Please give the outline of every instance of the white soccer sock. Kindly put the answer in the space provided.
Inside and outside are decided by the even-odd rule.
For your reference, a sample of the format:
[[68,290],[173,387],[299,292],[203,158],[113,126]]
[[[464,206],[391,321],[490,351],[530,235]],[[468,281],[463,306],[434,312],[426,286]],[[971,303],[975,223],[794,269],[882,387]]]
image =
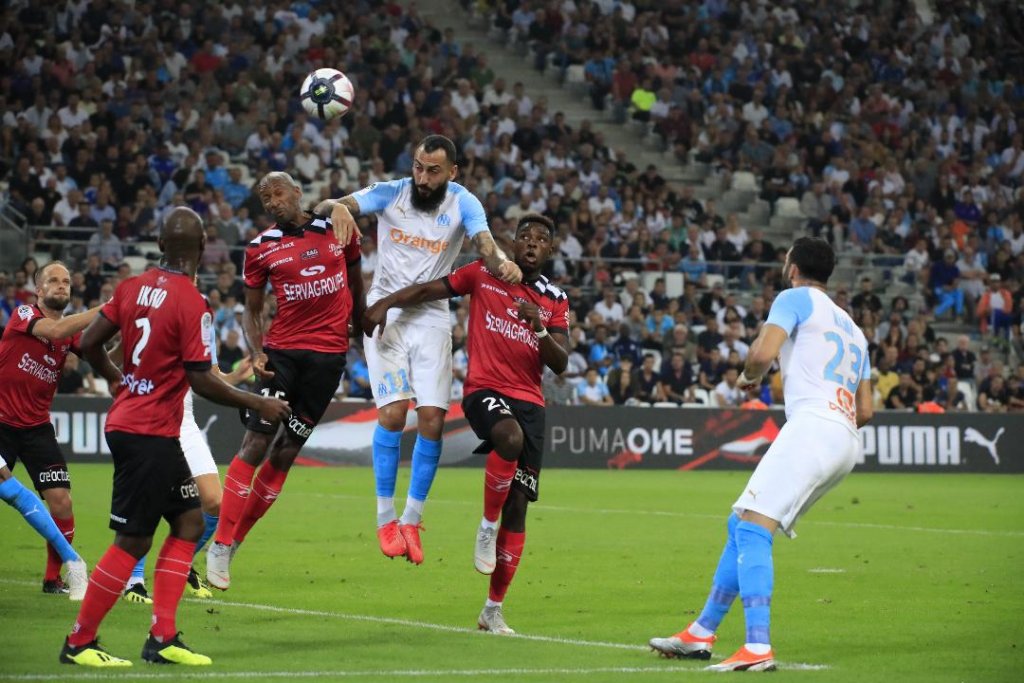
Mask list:
[[394,499],[390,497],[377,496],[377,525],[382,526],[394,521],[397,517],[394,505]]
[[747,650],[756,655],[763,655],[768,654],[771,650],[770,644],[758,643],[746,643],[745,646]]
[[485,518],[482,518],[480,526],[486,529],[496,529],[498,526],[498,521],[490,521]]
[[424,506],[424,501],[417,500],[411,497],[407,497],[406,506],[399,523],[414,525],[420,523]]
[[698,638],[708,638],[714,635],[714,632],[710,631],[699,624],[698,622],[694,621],[687,627],[690,634]]
[[485,604],[485,608],[490,608],[501,607],[503,603],[500,601],[494,601],[488,598]]
[[144,585],[145,583],[144,577],[139,577],[133,576],[128,579],[125,588],[126,590],[132,588],[133,586],[141,584]]

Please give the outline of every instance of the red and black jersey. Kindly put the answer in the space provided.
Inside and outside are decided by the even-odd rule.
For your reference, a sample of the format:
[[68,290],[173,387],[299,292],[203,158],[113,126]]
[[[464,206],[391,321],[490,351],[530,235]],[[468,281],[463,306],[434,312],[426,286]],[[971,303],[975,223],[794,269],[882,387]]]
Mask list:
[[79,355],[78,347],[80,334],[53,342],[34,336],[32,332],[36,322],[46,317],[38,306],[22,305],[13,312],[0,340],[0,423],[17,428],[37,427],[50,421],[50,407],[69,351]]
[[455,271],[444,279],[450,290],[457,295],[472,294],[467,338],[468,372],[464,387],[465,396],[481,389],[493,389],[508,397],[544,405],[541,383],[543,367],[540,357],[539,342],[531,324],[519,320],[518,304],[522,302],[534,303],[540,308],[542,321],[550,332],[568,334],[569,310],[567,295],[543,276],[533,282],[508,285],[485,268],[481,259]]
[[122,386],[107,416],[105,430],[152,436],[179,437],[183,416],[185,395],[189,388],[186,370],[208,370],[211,366],[210,348],[214,332],[212,315],[208,304],[187,274],[163,268],[156,268],[122,282],[116,289],[113,297],[101,310],[101,314],[121,330],[124,362]]
[[277,302],[277,312],[264,343],[265,348],[308,350],[320,352],[345,352],[348,348],[348,326],[353,307],[348,283],[349,267],[353,266],[353,277],[361,277],[358,265],[360,254],[358,236],[354,235],[349,243],[343,246],[335,239],[329,218],[314,215],[307,223],[296,228],[285,229],[275,225],[262,233],[249,244],[245,255],[244,280],[248,288],[264,288],[269,279]]

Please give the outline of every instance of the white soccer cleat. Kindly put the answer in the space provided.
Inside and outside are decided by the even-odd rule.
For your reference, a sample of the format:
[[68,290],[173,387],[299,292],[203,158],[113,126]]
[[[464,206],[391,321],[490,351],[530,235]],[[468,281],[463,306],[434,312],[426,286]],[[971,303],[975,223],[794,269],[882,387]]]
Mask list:
[[496,543],[497,529],[481,526],[478,530],[474,552],[474,562],[476,570],[482,574],[489,575],[494,572],[496,565]]
[[689,627],[672,636],[662,638],[658,637],[649,639],[649,646],[656,652],[665,657],[672,658],[690,658],[706,660],[710,659],[712,648],[716,639],[714,635],[704,638],[690,634]]
[[234,554],[233,547],[214,541],[208,547],[206,562],[207,566],[206,572],[207,582],[212,586],[221,590],[227,590],[230,586],[230,563]]
[[478,621],[478,629],[499,635],[512,635],[516,632],[508,626],[503,617],[501,606],[489,607],[485,606],[480,614]]
[[87,566],[84,560],[80,559],[76,560],[71,560],[65,563],[66,569],[66,580],[69,591],[69,599],[72,601],[82,601],[85,596],[88,584],[88,577]]

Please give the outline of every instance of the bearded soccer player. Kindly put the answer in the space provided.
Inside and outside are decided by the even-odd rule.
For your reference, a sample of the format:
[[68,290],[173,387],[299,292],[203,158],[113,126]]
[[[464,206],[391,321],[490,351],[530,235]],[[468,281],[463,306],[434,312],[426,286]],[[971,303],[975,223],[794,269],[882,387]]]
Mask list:
[[[66,317],[62,315],[70,300],[71,276],[64,264],[54,260],[35,273],[38,298],[37,305],[22,305],[14,311],[0,341],[0,459],[0,498],[17,509],[29,524],[48,541],[46,566],[42,587],[44,593],[70,594],[72,600],[82,600],[88,575],[84,563],[71,546],[75,527],[70,491],[71,483],[65,459],[59,448],[50,419],[50,408],[68,353],[79,355],[80,332],[95,318],[99,308]],[[20,458],[35,487],[49,508],[49,515],[40,507],[39,500],[10,473]],[[68,584],[60,577],[61,564],[67,564]]]
[[[350,319],[362,314],[363,296],[358,234],[353,232],[343,244],[335,238],[330,217],[303,211],[301,187],[288,174],[276,172],[262,177],[257,191],[265,209],[277,222],[250,242],[245,257],[246,308],[243,324],[261,394],[286,398],[293,410],[279,436],[277,426],[251,413],[240,449],[227,470],[217,532],[207,554],[207,580],[213,586],[224,591],[230,587],[230,561],[252,527],[270,508],[280,493],[292,464],[332,400],[345,367]],[[269,281],[277,303],[277,313],[264,340],[264,294]]]
[[[429,301],[390,314],[387,327],[379,338],[365,337],[364,346],[372,391],[379,413],[372,446],[377,499],[377,533],[382,552],[389,557],[405,556],[415,565],[424,561],[420,536],[422,512],[437,469],[442,447],[441,437],[451,391],[451,331],[448,311],[444,303]],[[373,184],[339,200],[325,200],[317,209],[331,212],[333,223],[342,240],[357,230],[353,216],[377,214],[378,265],[366,300],[369,305],[408,285],[433,281],[450,272],[467,233],[490,272],[508,284],[520,282],[521,270],[500,251],[488,229],[485,212],[479,200],[454,180],[458,172],[455,144],[442,135],[427,135],[415,149],[411,178]],[[418,435],[412,452],[411,475],[404,513],[399,520],[394,502],[401,439],[410,403],[415,397]]]
[[120,374],[104,351],[102,345],[120,331],[124,355],[123,374],[104,429],[114,464],[110,526],[115,532],[114,542],[93,570],[84,602],[59,657],[62,663],[99,667],[131,666],[131,661],[112,656],[98,645],[98,626],[119,598],[137,560],[147,554],[161,517],[167,520],[171,530],[158,554],[155,570],[152,625],[140,655],[147,662],[164,664],[209,665],[210,658],[192,651],[181,639],[176,624],[176,612],[186,583],[195,545],[204,528],[198,493],[179,441],[186,392],[191,389],[212,401],[258,412],[268,422],[283,420],[291,411],[283,400],[237,391],[211,373],[210,347],[214,324],[206,302],[192,283],[206,242],[201,219],[191,209],[180,207],[167,214],[158,242],[165,259],[160,267],[123,281],[81,338],[86,359],[106,376]]
[[520,284],[508,284],[489,270],[482,261],[476,261],[440,279],[407,287],[381,299],[367,310],[363,329],[369,337],[378,325],[386,329],[388,310],[463,295],[471,295],[470,328],[467,335],[469,364],[463,403],[464,412],[475,433],[484,441],[478,453],[488,453],[485,470],[483,516],[476,537],[473,562],[478,571],[491,577],[489,594],[478,620],[479,629],[502,635],[515,633],[503,619],[502,604],[524,549],[527,505],[537,500],[544,435],[544,399],[540,385],[544,366],[560,374],[568,366],[568,301],[566,295],[540,274],[552,251],[555,224],[543,215],[527,214],[517,224],[514,248],[515,262],[524,274]]
[[783,378],[786,422],[739,496],[727,521],[727,536],[704,608],[696,620],[674,636],[650,639],[651,648],[668,657],[710,658],[717,629],[737,596],[741,598],[746,624],[746,642],[734,655],[708,668],[715,671],[770,671],[776,668],[770,637],[770,609],[774,587],[773,542],[777,529],[793,538],[796,521],[851,471],[860,452],[858,429],[874,416],[867,339],[847,313],[830,299],[825,289],[836,262],[830,244],[818,238],[797,238],[788,254],[782,271],[792,287],[777,295],[764,326],[750,348],[738,385],[743,389],[760,386],[762,377],[778,355]]

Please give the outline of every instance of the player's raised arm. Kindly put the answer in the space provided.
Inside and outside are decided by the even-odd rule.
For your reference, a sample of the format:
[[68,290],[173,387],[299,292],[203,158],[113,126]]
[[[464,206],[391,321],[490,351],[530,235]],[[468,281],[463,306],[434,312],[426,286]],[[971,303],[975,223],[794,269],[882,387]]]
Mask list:
[[474,245],[488,269],[502,280],[511,284],[519,283],[522,279],[522,271],[513,261],[509,260],[497,244],[489,231],[478,233],[472,238]]
[[101,307],[97,306],[86,311],[64,317],[58,320],[47,318],[40,318],[31,325],[30,334],[53,341],[70,337],[87,328],[97,316]]
[[454,295],[445,278],[441,278],[424,283],[408,286],[393,293],[379,300],[367,309],[362,318],[363,333],[371,338],[378,325],[382,332],[386,324],[388,310],[392,308],[403,308],[431,301],[449,298]]
[[330,215],[333,231],[338,242],[343,245],[348,244],[353,235],[363,236],[354,218],[361,213],[359,205],[353,195],[348,195],[339,199],[327,199],[320,202],[314,209],[313,213],[322,216]]

